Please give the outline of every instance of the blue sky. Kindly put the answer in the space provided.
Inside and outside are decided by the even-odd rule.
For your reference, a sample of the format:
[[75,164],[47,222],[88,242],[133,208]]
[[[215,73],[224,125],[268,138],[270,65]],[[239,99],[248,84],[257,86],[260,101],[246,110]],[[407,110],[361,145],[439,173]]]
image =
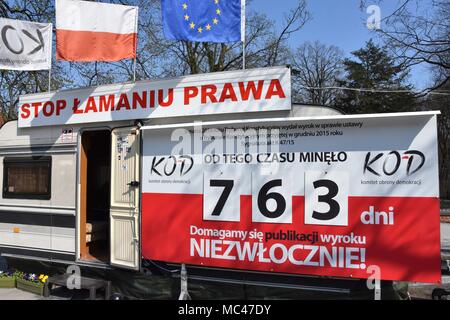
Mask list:
[[[328,45],[335,45],[342,49],[347,57],[351,57],[351,52],[364,46],[365,42],[372,38],[377,42],[377,39],[373,32],[366,27],[366,20],[369,16],[364,8],[362,11],[359,6],[359,0],[307,0],[308,8],[312,16],[312,20],[307,23],[304,28],[297,32],[290,40],[290,44],[293,49],[303,42],[317,40]],[[283,14],[296,6],[297,0],[253,0],[249,7],[249,9],[264,13],[270,18],[276,21],[279,28],[281,28],[283,18]],[[427,69],[423,67],[416,67],[412,72],[409,81],[412,84],[418,89],[424,88],[429,80],[429,73]],[[399,2],[398,0],[384,0],[380,6],[382,18],[389,15],[396,9]],[[366,3],[372,4],[370,0]]]

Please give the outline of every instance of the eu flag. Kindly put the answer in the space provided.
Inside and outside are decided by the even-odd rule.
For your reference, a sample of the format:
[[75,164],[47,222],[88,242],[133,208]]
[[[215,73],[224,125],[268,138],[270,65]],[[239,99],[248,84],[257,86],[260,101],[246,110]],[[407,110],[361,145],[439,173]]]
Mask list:
[[241,0],[162,0],[163,27],[166,38],[177,40],[186,40],[196,42],[216,42],[221,43],[241,41]]

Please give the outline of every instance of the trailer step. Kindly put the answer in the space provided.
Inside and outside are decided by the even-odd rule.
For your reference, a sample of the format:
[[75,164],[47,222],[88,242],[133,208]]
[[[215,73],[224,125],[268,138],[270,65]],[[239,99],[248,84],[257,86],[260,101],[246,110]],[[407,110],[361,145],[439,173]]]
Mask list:
[[[105,292],[105,300],[109,300],[111,296],[111,282],[103,280],[78,276],[74,274],[63,274],[61,275],[56,275],[48,278],[44,288],[44,297],[49,297],[54,285],[66,287],[69,289],[85,289],[89,290],[90,294],[89,300],[96,300],[96,293],[98,289],[103,289]],[[77,279],[70,278],[72,277],[80,277]]]

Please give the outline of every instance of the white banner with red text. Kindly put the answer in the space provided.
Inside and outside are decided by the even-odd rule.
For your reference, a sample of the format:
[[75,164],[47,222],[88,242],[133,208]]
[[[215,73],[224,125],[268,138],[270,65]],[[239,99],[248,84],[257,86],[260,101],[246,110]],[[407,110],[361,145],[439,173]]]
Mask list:
[[171,79],[122,84],[107,85],[82,89],[28,95],[20,97],[18,117],[20,127],[30,127],[54,125],[118,121],[123,120],[142,119],[234,113],[287,110],[291,110],[291,82],[290,69],[286,67],[266,68],[194,75]]

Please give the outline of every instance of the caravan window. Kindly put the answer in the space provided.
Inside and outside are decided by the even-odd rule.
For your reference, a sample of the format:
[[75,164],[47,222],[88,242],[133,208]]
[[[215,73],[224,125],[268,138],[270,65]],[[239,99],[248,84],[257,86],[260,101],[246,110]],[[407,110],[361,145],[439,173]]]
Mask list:
[[3,198],[34,199],[49,200],[51,196],[51,157],[43,157],[4,158]]

